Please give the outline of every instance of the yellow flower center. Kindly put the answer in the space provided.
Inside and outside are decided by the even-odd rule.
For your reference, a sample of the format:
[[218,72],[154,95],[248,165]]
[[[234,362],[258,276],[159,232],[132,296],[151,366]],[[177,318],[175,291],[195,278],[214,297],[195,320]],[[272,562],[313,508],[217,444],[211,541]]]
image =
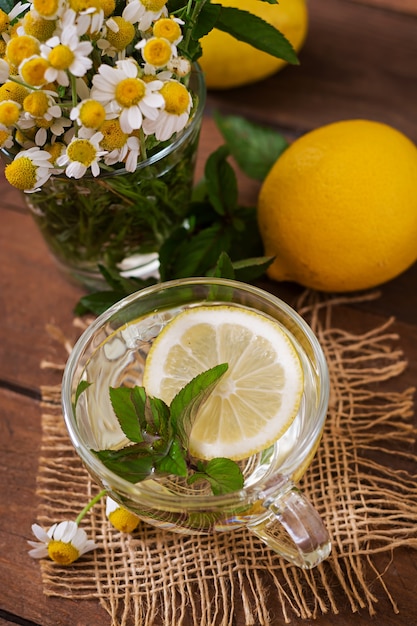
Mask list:
[[52,36],[54,32],[56,24],[55,20],[48,20],[41,17],[31,12],[25,14],[23,19],[23,23],[26,34],[30,35],[42,42],[44,42]]
[[135,27],[129,22],[120,16],[116,16],[112,18],[116,23],[119,31],[115,32],[109,27],[107,33],[107,38],[109,42],[116,50],[121,51],[129,45],[133,39],[135,35]]
[[101,126],[105,119],[106,113],[104,108],[102,104],[94,100],[88,100],[81,105],[80,112],[80,120],[83,125],[88,128],[97,129]]
[[5,177],[11,185],[23,191],[34,187],[36,183],[36,175],[37,169],[29,157],[20,157],[5,166]]
[[0,33],[1,33],[5,32],[8,28],[10,21],[7,13],[0,9]]
[[116,88],[115,99],[123,107],[128,108],[139,103],[145,94],[146,88],[144,83],[141,79],[135,78],[127,78],[120,81]]
[[114,10],[115,10],[116,4],[115,0],[100,0],[100,7],[103,11],[105,17],[108,17],[113,14]]
[[69,4],[72,9],[76,12],[81,12],[87,10],[85,9],[94,8],[99,11],[101,7],[100,4],[100,0],[70,0]]
[[156,67],[162,67],[166,65],[170,59],[172,55],[171,47],[169,43],[166,39],[160,37],[156,37],[149,40],[146,44],[143,49],[143,56],[146,62]]
[[33,0],[33,7],[37,12],[40,16],[46,19],[50,19],[54,17],[59,7],[59,0]]
[[25,98],[29,92],[25,87],[19,84],[12,81],[8,81],[1,86],[0,87],[0,102],[6,100],[12,100],[20,104],[22,104]]
[[20,109],[18,104],[12,101],[4,101],[0,103],[0,123],[6,126],[12,126],[18,121],[20,113]]
[[0,56],[2,59],[5,55],[6,51],[6,42],[2,39],[0,39]]
[[41,57],[35,57],[30,59],[23,63],[20,69],[20,73],[24,81],[29,84],[33,86],[38,87],[44,85],[46,81],[45,77],[45,73],[49,66],[47,61]]
[[23,107],[25,111],[34,117],[40,117],[44,116],[48,109],[49,104],[48,99],[45,93],[41,91],[35,91],[28,95],[25,99],[23,103]]
[[69,47],[63,44],[59,44],[51,50],[48,59],[52,67],[59,70],[67,70],[71,65],[74,60],[74,54]]
[[115,119],[116,120],[106,120],[100,128],[100,132],[103,133],[103,138],[100,143],[100,144],[104,150],[111,151],[115,149],[121,149],[127,141],[128,135],[124,133],[121,129],[119,121]]
[[166,2],[166,0],[141,0],[143,5],[147,10],[155,13],[161,11],[164,6],[165,6]]
[[41,117],[40,117],[36,119],[36,126],[39,128],[49,128],[53,125],[54,121],[53,119],[49,120],[47,120]]
[[160,91],[165,101],[165,110],[169,113],[175,115],[180,115],[188,110],[190,103],[190,99],[189,94],[185,86],[180,83],[173,81],[168,81],[163,86]]
[[96,157],[96,150],[92,143],[86,139],[77,139],[70,143],[67,149],[67,154],[71,161],[79,162],[86,167],[89,167]]
[[10,137],[10,133],[8,131],[0,129],[0,147],[2,147],[9,138]]
[[78,559],[80,555],[78,551],[70,542],[68,543],[61,541],[51,540],[48,545],[48,554],[51,559],[57,563],[61,565],[69,565]]
[[37,39],[28,35],[22,35],[12,38],[8,43],[6,49],[6,55],[10,62],[17,67],[18,67],[23,60],[31,56],[39,54],[39,43]]
[[155,37],[164,38],[172,43],[178,39],[179,39],[182,33],[179,24],[172,19],[168,18],[161,18],[154,23],[153,29],[153,33]]
[[113,526],[113,527],[122,532],[129,533],[133,531],[138,525],[140,520],[135,514],[121,507],[113,511],[109,515],[109,520]]
[[63,144],[59,142],[55,142],[54,144],[47,144],[43,149],[49,153],[51,155],[49,161],[54,165],[59,156],[61,156],[62,152],[63,152],[64,144]]

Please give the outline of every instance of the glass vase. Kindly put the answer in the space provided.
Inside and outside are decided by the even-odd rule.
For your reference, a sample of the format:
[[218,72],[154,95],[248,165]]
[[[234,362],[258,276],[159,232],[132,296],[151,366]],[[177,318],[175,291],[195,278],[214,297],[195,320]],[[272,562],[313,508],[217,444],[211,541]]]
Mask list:
[[52,176],[39,192],[25,195],[26,202],[55,260],[67,275],[90,290],[102,289],[106,282],[98,266],[114,269],[144,279],[150,276],[158,276],[158,250],[173,230],[182,224],[187,213],[192,191],[197,150],[205,99],[205,85],[202,73],[193,69],[190,86],[195,104],[192,117],[187,127],[170,140],[161,145],[143,161],[138,163],[136,170],[132,174],[123,169],[101,174],[97,177],[85,176],[80,179],[68,178],[64,176]]

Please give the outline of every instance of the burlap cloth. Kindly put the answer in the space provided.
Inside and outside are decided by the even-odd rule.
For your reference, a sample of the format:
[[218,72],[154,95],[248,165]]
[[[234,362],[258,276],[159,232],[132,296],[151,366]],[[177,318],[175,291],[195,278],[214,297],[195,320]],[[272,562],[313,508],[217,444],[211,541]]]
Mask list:
[[[388,562],[397,547],[417,548],[417,476],[395,468],[402,460],[417,460],[412,451],[417,433],[411,423],[414,389],[390,391],[389,380],[403,372],[407,364],[398,346],[399,338],[391,329],[393,320],[358,336],[332,325],[332,313],[347,300],[324,298],[306,292],[296,307],[316,333],[327,357],[331,380],[331,398],[327,423],[319,452],[303,480],[302,487],[318,508],[332,536],[333,550],[330,558],[314,570],[304,571],[287,564],[245,530],[208,537],[188,537],[161,531],[142,523],[132,535],[124,535],[113,529],[105,518],[105,501],[101,501],[81,524],[100,547],[65,569],[47,560],[40,562],[45,594],[80,600],[96,598],[109,614],[112,626],[179,626],[184,623],[205,626],[257,625],[262,626],[290,621],[295,617],[309,619],[327,612],[338,613],[343,598],[343,610],[376,612],[374,590],[382,587],[395,612],[399,609],[375,563],[377,554],[386,553]],[[38,521],[46,527],[57,521],[74,518],[97,491],[70,444],[61,415],[59,387],[43,388],[42,447],[38,479],[39,509]],[[275,608],[275,616],[269,615],[272,602]],[[43,367],[55,366],[45,361]],[[277,605],[282,615],[276,615]]]

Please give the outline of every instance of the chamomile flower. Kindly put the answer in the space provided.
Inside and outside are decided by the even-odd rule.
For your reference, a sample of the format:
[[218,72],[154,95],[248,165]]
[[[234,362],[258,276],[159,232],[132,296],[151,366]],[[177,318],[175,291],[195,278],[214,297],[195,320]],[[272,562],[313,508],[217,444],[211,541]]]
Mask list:
[[[134,46],[136,49],[141,50],[142,56],[146,64],[152,68],[158,69],[167,66],[176,52],[176,47],[163,37],[152,37],[148,39],[144,39]],[[147,67],[145,65],[145,71],[147,71]]]
[[69,0],[70,7],[77,15],[76,19],[77,25],[81,30],[82,34],[86,33],[88,31],[91,33],[98,33],[102,28],[104,21],[104,12],[101,6],[100,0],[75,0]]
[[140,152],[140,142],[138,136],[136,136],[137,131],[134,131],[130,136],[122,131],[118,119],[106,120],[99,130],[103,133],[103,138],[100,144],[102,148],[109,152],[104,156],[105,165],[113,165],[117,163],[124,163],[126,171],[133,172],[136,170],[138,160]]
[[26,87],[16,82],[12,81],[7,81],[2,85],[0,87],[0,102],[6,100],[12,100],[17,103],[22,104],[29,91]]
[[5,100],[0,102],[0,123],[8,127],[12,126],[18,122],[20,116],[21,108],[20,104],[12,100]]
[[74,137],[68,145],[65,154],[57,159],[57,165],[60,167],[66,167],[65,172],[68,177],[78,179],[84,176],[89,168],[94,176],[98,176],[100,172],[99,163],[100,158],[107,153],[100,149],[100,142],[103,137],[102,133],[98,132],[88,138],[82,138]]
[[105,120],[106,114],[104,107],[101,103],[93,99],[85,99],[72,109],[70,115],[70,119],[76,121],[81,126],[91,129],[99,129]]
[[0,149],[10,149],[13,145],[13,136],[11,131],[8,127],[3,124],[0,123]]
[[139,517],[118,504],[114,500],[107,496],[106,501],[106,515],[113,527],[121,532],[130,533],[137,527],[140,521]]
[[88,539],[86,532],[82,529],[73,521],[65,521],[58,524],[55,524],[46,531],[37,524],[32,524],[32,530],[38,541],[27,541],[34,548],[29,551],[29,555],[34,558],[44,558],[48,557],[60,565],[69,565],[75,561],[87,552],[96,549],[97,547],[94,541]]
[[93,87],[90,95],[104,105],[109,118],[119,117],[122,131],[129,134],[134,130],[139,129],[142,125],[143,118],[156,119],[158,115],[158,109],[165,103],[158,91],[162,86],[161,81],[144,82],[138,75],[138,67],[133,60],[128,59],[116,62],[116,67],[101,65],[98,73],[93,78]]
[[23,60],[24,60],[35,55],[38,55],[40,51],[40,46],[39,42],[36,38],[29,35],[14,36],[7,44],[6,49],[6,59],[12,66],[19,67]]
[[43,87],[48,81],[46,77],[46,73],[49,68],[49,65],[46,59],[38,55],[34,55],[22,61],[19,67],[19,75],[25,83],[33,87]]
[[75,27],[71,27],[64,29],[60,36],[54,36],[41,46],[41,55],[49,62],[50,66],[45,73],[47,81],[52,82],[57,81],[61,86],[69,86],[69,80],[68,73],[81,78],[92,66],[92,59],[88,56],[91,52],[93,47],[90,41],[80,41],[77,31]]
[[56,20],[48,19],[43,18],[34,11],[31,11],[26,13],[23,18],[22,25],[18,27],[17,34],[22,36],[23,34],[30,35],[36,38],[41,42],[44,42],[53,36],[56,26]]
[[19,125],[22,131],[26,131],[33,128],[37,129],[34,137],[36,146],[44,146],[48,139],[48,133],[54,137],[58,137],[64,134],[67,128],[71,127],[71,121],[61,116],[61,111],[57,112],[52,106],[43,117],[37,117],[35,118],[30,116],[20,121]]
[[[158,19],[153,25],[152,29],[154,37],[163,38],[167,40],[176,47],[180,43],[183,38],[181,27],[185,22],[178,18],[172,17]],[[176,49],[175,50],[175,54],[177,54]]]
[[55,20],[62,15],[65,7],[65,0],[31,0],[33,8],[36,14],[46,20]]
[[50,156],[48,152],[42,150],[38,147],[32,147],[17,154],[12,162],[6,165],[5,170],[5,177],[11,185],[25,192],[30,193],[37,191],[50,178],[52,165],[49,160]]
[[140,31],[147,31],[153,22],[163,16],[169,15],[166,6],[166,0],[130,0],[126,6],[122,13],[122,17],[134,24],[137,23]]
[[178,132],[184,128],[188,121],[192,104],[192,98],[186,87],[182,84],[174,80],[170,80],[165,82],[160,92],[164,100],[164,107],[156,120],[144,120],[143,127],[145,133],[150,134],[154,133],[156,138],[162,142],[168,139],[176,132]]

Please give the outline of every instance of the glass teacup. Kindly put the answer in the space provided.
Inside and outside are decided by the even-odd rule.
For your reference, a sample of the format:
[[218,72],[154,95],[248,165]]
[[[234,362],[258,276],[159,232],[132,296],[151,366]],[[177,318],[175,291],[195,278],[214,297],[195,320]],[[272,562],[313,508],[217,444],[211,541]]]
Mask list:
[[[62,403],[65,420],[73,445],[94,479],[112,498],[147,522],[163,529],[186,534],[204,534],[246,527],[285,559],[303,568],[314,567],[329,555],[331,547],[327,531],[315,508],[296,486],[313,458],[319,444],[327,411],[329,391],[329,376],[323,352],[312,330],[294,310],[278,298],[258,288],[231,280],[211,278],[192,278],[162,283],[142,290],[125,298],[96,319],[81,336],[68,359],[62,383]],[[213,495],[205,490],[170,476],[159,478],[152,476],[141,482],[131,483],[110,470],[96,457],[95,450],[117,448],[120,442],[120,427],[111,405],[109,387],[141,385],[146,358],[153,341],[172,318],[185,309],[203,304],[210,307],[225,304],[260,312],[276,322],[287,335],[298,353],[304,374],[304,389],[298,414],[284,434],[269,448],[239,463],[245,479],[243,488],[223,495]],[[82,380],[92,383],[77,397]]]

